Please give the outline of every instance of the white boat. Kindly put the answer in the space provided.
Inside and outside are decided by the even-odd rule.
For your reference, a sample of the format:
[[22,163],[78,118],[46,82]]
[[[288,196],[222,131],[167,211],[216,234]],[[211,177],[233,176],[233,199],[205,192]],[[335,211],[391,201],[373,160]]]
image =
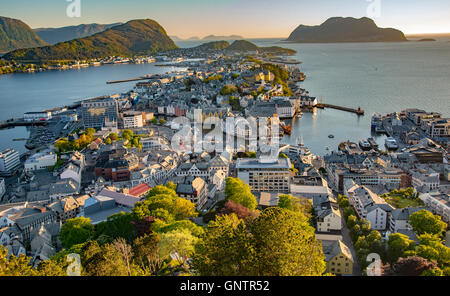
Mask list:
[[397,142],[394,138],[390,137],[385,140],[385,145],[387,149],[392,150],[397,150],[399,147]]

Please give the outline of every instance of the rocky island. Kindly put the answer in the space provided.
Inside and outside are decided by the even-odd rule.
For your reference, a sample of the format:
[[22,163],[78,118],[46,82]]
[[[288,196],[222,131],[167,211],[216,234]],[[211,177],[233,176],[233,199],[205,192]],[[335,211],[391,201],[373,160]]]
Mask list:
[[330,43],[353,42],[397,42],[408,41],[402,31],[390,28],[379,28],[372,19],[365,17],[359,19],[353,18],[334,17],[329,19],[319,26],[311,26],[301,25],[294,30],[286,41],[301,43]]

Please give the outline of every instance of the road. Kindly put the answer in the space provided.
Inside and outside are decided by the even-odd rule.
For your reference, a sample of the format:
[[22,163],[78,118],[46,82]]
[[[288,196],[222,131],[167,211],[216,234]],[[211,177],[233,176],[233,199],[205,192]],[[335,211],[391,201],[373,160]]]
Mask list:
[[[356,252],[354,247],[350,236],[350,232],[345,222],[345,220],[346,219],[342,218],[342,223],[343,226],[342,231],[343,242],[348,246],[351,252],[354,259],[353,272],[353,276],[361,276],[362,274],[357,257]],[[341,215],[343,217],[345,217],[344,216],[341,210],[340,209]]]

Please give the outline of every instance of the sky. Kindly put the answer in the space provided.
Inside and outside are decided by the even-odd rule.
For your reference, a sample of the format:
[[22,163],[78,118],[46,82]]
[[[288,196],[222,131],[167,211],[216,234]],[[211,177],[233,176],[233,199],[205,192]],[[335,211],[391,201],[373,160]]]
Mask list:
[[[20,19],[33,28],[48,27],[58,27],[81,24],[96,23],[106,24],[146,18],[154,19],[164,27],[169,35],[187,38],[195,36],[202,37],[209,35],[230,35],[235,34],[250,38],[272,38],[287,37],[299,25],[319,25],[331,16],[362,17],[368,16],[374,19],[379,27],[389,27],[401,30],[406,34],[429,33],[450,33],[450,0],[281,0],[0,0],[0,16]],[[69,17],[66,12],[68,6],[76,4],[69,1],[79,1],[81,17]]]

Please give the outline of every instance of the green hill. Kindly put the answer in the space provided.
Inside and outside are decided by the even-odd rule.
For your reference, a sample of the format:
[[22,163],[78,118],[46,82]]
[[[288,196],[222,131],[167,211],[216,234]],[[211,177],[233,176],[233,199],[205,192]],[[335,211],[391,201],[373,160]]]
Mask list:
[[202,44],[201,45],[196,47],[197,49],[206,50],[223,50],[229,47],[230,45],[230,43],[226,41],[213,41],[215,42],[210,42]]
[[34,29],[34,32],[46,42],[53,45],[54,44],[71,40],[78,38],[81,38],[93,35],[97,33],[102,32],[108,29],[121,24],[122,23],[106,24],[83,24],[76,26],[70,26],[58,28],[42,28]]
[[0,52],[6,52],[21,48],[26,48],[42,46],[47,45],[30,27],[23,22],[19,20],[0,16]]
[[227,49],[229,51],[256,51],[260,48],[259,47],[252,43],[248,41],[244,40],[236,40],[238,41],[234,41]]
[[68,60],[83,60],[113,56],[121,56],[130,57],[136,55],[151,55],[161,51],[171,50],[177,48],[174,42],[168,37],[164,28],[154,21],[148,19],[146,20],[134,20],[122,25],[116,26],[105,31],[91,36],[64,42],[51,46],[21,50],[17,50],[9,53],[4,56],[5,59],[26,62],[38,62]]

